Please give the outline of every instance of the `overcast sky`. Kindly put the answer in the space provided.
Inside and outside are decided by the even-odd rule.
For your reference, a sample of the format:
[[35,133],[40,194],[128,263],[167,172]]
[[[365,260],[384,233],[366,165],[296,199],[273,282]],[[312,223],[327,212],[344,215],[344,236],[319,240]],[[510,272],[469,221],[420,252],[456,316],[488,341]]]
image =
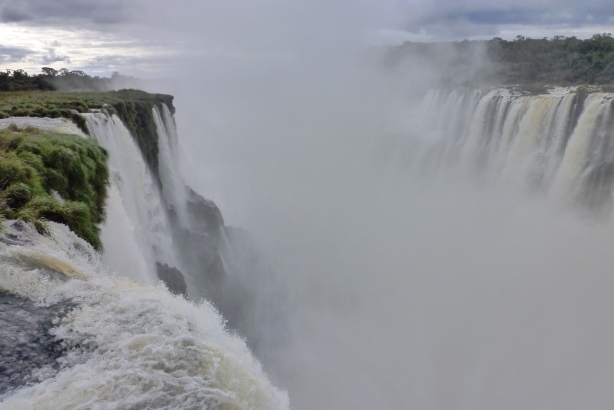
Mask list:
[[381,44],[398,44],[406,40],[423,41],[502,38],[512,39],[519,34],[536,38],[565,35],[585,38],[599,32],[614,32],[614,0],[510,0],[495,2],[490,0],[177,0],[172,2],[157,0],[0,0],[0,68],[24,68],[31,72],[38,72],[42,66],[63,67],[107,75],[113,71],[147,77],[170,71],[178,57],[194,56],[199,58],[247,60],[281,60],[294,58],[298,54],[329,52]]

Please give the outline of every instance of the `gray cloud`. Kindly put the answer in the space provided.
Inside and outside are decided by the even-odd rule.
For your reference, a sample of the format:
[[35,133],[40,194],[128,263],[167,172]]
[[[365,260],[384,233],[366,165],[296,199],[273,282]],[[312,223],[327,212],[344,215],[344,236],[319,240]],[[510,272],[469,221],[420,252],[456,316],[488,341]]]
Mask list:
[[[279,0],[235,0],[231,2],[186,0],[176,3],[160,0],[0,0],[0,21],[32,28],[43,27],[73,30],[93,30],[88,34],[95,43],[99,57],[85,60],[82,51],[84,41],[76,46],[63,38],[61,47],[50,42],[56,39],[51,35],[38,52],[42,59],[46,49],[52,47],[63,55],[70,55],[73,67],[84,70],[104,71],[103,66],[138,76],[151,62],[150,72],[172,65],[171,60],[179,58],[196,58],[203,62],[221,65],[268,61],[278,62],[295,61],[303,56],[306,60],[322,54],[334,55],[370,44],[382,44],[384,38],[397,42],[413,38],[424,40],[459,40],[465,38],[493,38],[506,31],[508,36],[534,31],[538,35],[573,35],[572,28],[612,25],[614,21],[614,3],[597,0],[581,2],[569,0],[518,0],[495,3],[485,0],[320,0],[290,2]],[[46,55],[46,62],[58,57]],[[396,36],[386,36],[386,32],[394,32]]]
[[116,0],[97,1],[93,0],[56,0],[52,1],[44,0],[2,0],[0,4],[0,22],[25,22],[37,24],[58,22],[62,24],[68,24],[72,21],[88,22],[94,24],[110,24],[125,23],[135,16],[133,3]]
[[71,62],[69,56],[65,55],[58,55],[55,51],[54,49],[48,49],[48,54],[42,57],[42,60],[43,64],[51,64],[57,62],[64,62],[69,63]]
[[403,29],[411,33],[427,33],[434,39],[458,39],[477,36],[494,35],[508,27],[517,26],[538,28],[545,32],[549,29],[565,27],[571,28],[611,24],[614,19],[614,4],[597,0],[578,2],[563,0],[509,1],[496,3],[479,0],[463,0],[459,1],[445,0],[408,0],[399,6],[406,18]]
[[26,48],[18,47],[4,46],[0,45],[0,62],[6,63],[23,61],[27,57],[35,53],[35,52]]

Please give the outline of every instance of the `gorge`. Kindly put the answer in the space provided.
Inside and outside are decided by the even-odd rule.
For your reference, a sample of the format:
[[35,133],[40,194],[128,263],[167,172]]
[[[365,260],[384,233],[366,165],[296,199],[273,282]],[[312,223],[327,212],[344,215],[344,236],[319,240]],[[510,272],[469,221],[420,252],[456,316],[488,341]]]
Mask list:
[[[127,118],[139,124],[138,116],[100,104],[66,116],[79,115],[90,137],[108,153],[109,181],[105,222],[101,226],[102,255],[60,223],[48,222],[46,236],[22,221],[4,220],[0,250],[0,313],[3,357],[12,359],[3,362],[1,408],[47,408],[50,401],[58,408],[223,408],[288,408],[288,397],[270,383],[268,376],[289,393],[293,408],[555,409],[606,408],[611,401],[612,366],[610,321],[614,230],[610,218],[612,195],[612,94],[597,89],[552,87],[546,94],[498,87],[483,89],[454,88],[428,91],[416,112],[402,105],[403,124],[383,137],[365,112],[374,112],[379,100],[360,106],[345,96],[338,105],[312,104],[311,95],[298,93],[307,102],[291,112],[283,98],[270,112],[297,114],[300,143],[290,139],[295,126],[269,128],[273,120],[249,125],[256,139],[246,152],[260,161],[266,154],[281,152],[279,163],[264,164],[241,188],[258,181],[245,203],[271,232],[267,250],[273,249],[286,281],[280,283],[246,230],[227,226],[219,208],[190,181],[179,145],[183,138],[167,99],[149,105],[150,120],[139,122],[155,132],[134,133]],[[84,129],[65,119],[45,120],[48,129],[85,136]],[[0,119],[0,125],[14,123],[11,139],[26,131],[28,119]],[[16,366],[26,357],[32,367]],[[255,104],[245,104],[246,111],[259,109]]]

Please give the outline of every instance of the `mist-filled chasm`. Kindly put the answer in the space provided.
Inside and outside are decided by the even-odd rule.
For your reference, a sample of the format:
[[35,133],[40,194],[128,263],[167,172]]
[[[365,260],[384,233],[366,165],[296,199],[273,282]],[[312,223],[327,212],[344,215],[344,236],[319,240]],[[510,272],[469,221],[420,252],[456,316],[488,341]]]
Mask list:
[[4,221],[0,241],[0,312],[11,312],[23,322],[1,319],[2,354],[30,358],[31,367],[0,364],[0,409],[80,408],[257,409],[609,409],[614,401],[614,328],[611,317],[614,306],[612,191],[614,180],[614,94],[575,88],[551,88],[548,93],[534,94],[507,87],[442,88],[432,84],[432,71],[395,72],[365,56],[334,56],[325,61],[284,61],[274,73],[251,66],[207,67],[206,77],[189,73],[174,89],[176,114],[160,102],[152,110],[158,141],[157,168],[148,164],[137,143],[119,117],[102,111],[83,114],[92,138],[109,152],[110,183],[101,255],[63,225],[51,222],[47,237],[24,222]]
[[202,164],[191,180],[223,209],[226,220],[249,230],[273,265],[289,296],[283,308],[289,334],[281,347],[275,347],[276,364],[267,369],[273,381],[288,390],[292,408],[547,409],[607,408],[614,398],[610,388],[613,368],[611,312],[613,227],[611,219],[612,95],[553,88],[549,95],[531,95],[503,89],[430,89],[424,86],[432,73],[409,72],[402,78],[361,62],[304,64],[271,76],[238,72],[200,83],[207,96],[186,93],[177,118],[194,133],[186,137],[188,165]]

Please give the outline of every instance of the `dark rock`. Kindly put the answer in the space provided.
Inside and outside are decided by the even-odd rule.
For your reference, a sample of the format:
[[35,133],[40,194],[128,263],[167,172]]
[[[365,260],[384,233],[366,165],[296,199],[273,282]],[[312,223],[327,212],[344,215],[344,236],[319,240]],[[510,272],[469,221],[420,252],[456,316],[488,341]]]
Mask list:
[[34,244],[32,239],[37,233],[35,228],[23,221],[17,220],[11,220],[7,221],[4,221],[0,230],[0,242],[9,245],[30,246]]
[[177,269],[169,266],[167,264],[163,264],[156,262],[157,271],[157,275],[159,279],[163,281],[169,290],[174,294],[178,295],[182,295],[187,298],[187,288],[183,274]]
[[57,360],[64,352],[61,342],[49,333],[54,319],[60,317],[68,308],[68,304],[58,304],[46,307],[37,305],[31,300],[0,290],[0,395],[26,384],[35,379],[34,373],[45,365],[57,369]]
[[[204,198],[189,187],[186,187],[188,194],[188,211],[192,217],[193,221],[202,222],[206,225],[201,228],[214,230],[224,225],[223,217],[221,211],[213,201]],[[201,229],[197,229],[198,232]]]

